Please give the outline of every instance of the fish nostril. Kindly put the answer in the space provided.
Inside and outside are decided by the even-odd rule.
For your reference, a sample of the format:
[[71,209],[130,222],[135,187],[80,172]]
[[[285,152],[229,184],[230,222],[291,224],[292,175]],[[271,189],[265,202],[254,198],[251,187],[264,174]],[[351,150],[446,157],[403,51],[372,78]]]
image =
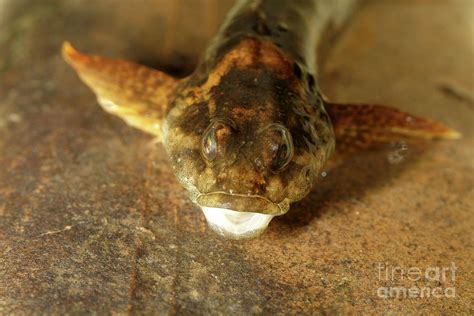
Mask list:
[[315,176],[314,178],[314,173],[312,169],[308,166],[306,167],[304,167],[301,172],[303,176],[307,183],[311,184],[312,183],[313,183]]

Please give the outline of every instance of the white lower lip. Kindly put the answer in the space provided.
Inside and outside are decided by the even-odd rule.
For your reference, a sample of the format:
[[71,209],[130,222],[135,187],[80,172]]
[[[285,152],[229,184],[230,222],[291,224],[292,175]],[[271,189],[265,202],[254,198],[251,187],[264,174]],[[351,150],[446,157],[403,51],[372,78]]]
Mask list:
[[266,214],[247,212],[240,212],[222,208],[202,207],[203,212],[210,227],[225,237],[236,238],[249,238],[256,237],[266,229],[269,223],[274,216]]

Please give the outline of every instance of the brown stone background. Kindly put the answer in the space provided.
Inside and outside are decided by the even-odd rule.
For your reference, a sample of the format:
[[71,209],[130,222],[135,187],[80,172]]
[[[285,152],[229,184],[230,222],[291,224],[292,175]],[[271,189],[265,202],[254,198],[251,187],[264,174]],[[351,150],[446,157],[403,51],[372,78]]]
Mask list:
[[[375,0],[357,14],[352,24],[337,42],[322,69],[321,79],[324,92],[334,100],[385,103],[442,121],[465,134],[463,140],[436,142],[403,150],[400,145],[355,156],[327,174],[310,195],[283,217],[274,219],[265,235],[250,241],[227,241],[210,232],[200,211],[190,203],[172,175],[163,148],[146,135],[125,125],[122,121],[101,111],[93,95],[59,57],[60,42],[70,40],[81,50],[138,61],[179,74],[189,73],[232,1],[160,0],[101,0],[0,0],[0,314],[116,313],[121,314],[241,314],[425,313],[474,314],[473,216],[474,75],[474,2],[470,0]],[[379,262],[391,267],[445,267],[454,262],[457,268],[455,282],[440,282],[380,279],[376,273]],[[456,287],[456,298],[381,299],[375,293],[380,286]]]

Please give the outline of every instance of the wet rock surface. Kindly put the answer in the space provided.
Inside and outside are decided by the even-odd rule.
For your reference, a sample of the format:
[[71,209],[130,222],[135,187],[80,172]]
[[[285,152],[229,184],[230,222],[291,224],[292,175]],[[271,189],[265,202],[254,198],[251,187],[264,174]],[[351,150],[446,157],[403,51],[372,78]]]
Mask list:
[[[152,139],[99,109],[92,94],[59,57],[60,42],[70,39],[80,50],[138,61],[180,74],[189,72],[231,3],[227,2],[173,1],[144,0],[131,7],[128,1],[38,1],[0,1],[0,313],[99,313],[222,314],[374,312],[381,313],[472,313],[474,297],[473,224],[474,72],[472,31],[473,3],[469,1],[377,1],[364,8],[339,40],[322,68],[321,81],[324,92],[334,100],[391,104],[415,114],[433,117],[461,131],[466,136],[460,141],[435,142],[420,146],[397,144],[380,151],[359,154],[324,175],[313,192],[287,214],[273,220],[264,236],[250,241],[223,240],[208,229],[199,208],[191,204],[173,176],[163,148]],[[455,287],[456,297],[383,299],[377,291],[382,287]],[[379,267],[425,270],[456,265],[455,279],[422,278],[418,281],[379,273]]]

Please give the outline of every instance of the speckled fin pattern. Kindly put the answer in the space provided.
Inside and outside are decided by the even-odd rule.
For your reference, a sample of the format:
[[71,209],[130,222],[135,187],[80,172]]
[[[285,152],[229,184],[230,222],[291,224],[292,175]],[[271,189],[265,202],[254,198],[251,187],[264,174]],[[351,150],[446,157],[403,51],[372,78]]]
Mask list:
[[108,112],[118,116],[132,126],[161,138],[162,124],[163,119],[167,112],[170,103],[169,95],[179,81],[159,71],[130,62],[89,55],[79,52],[66,42],[63,46],[62,52],[65,59],[75,70],[82,80],[95,93],[100,104]]
[[337,104],[326,102],[326,110],[331,120],[336,140],[336,151],[340,154],[349,153],[359,149],[369,149],[384,143],[396,142],[401,140],[430,139],[456,139],[462,136],[458,132],[445,126],[444,124],[427,118],[418,117],[393,108],[381,105]]

